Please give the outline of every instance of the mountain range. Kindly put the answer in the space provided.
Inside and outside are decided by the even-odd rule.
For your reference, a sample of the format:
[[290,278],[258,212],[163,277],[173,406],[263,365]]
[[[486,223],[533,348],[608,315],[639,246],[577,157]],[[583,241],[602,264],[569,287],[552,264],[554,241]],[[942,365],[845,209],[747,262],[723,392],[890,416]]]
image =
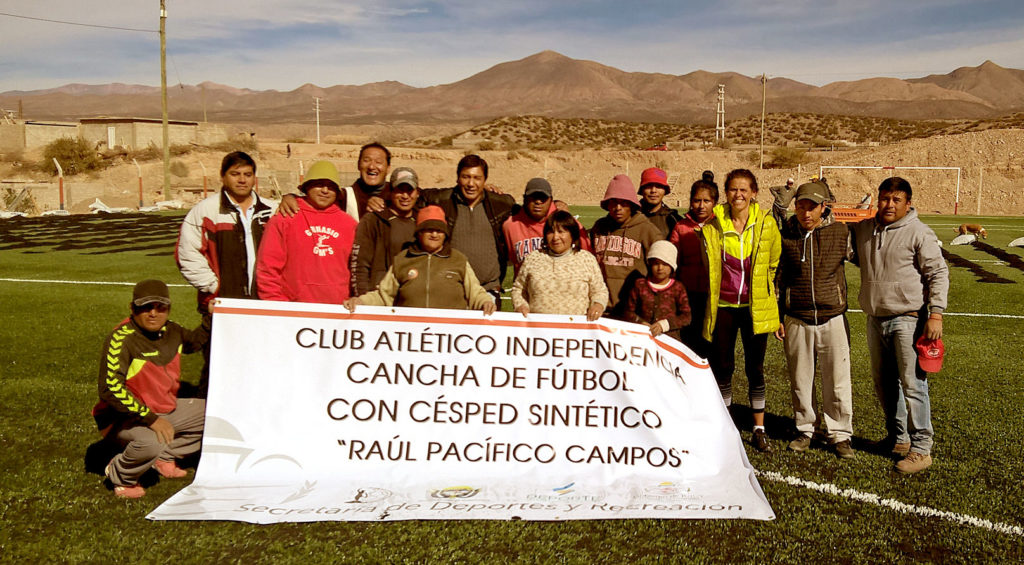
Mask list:
[[[519,60],[502,63],[455,83],[419,88],[394,81],[323,87],[308,83],[288,92],[241,89],[209,82],[167,87],[171,119],[194,120],[206,120],[230,123],[267,123],[312,122],[314,97],[321,98],[321,124],[468,122],[513,115],[539,115],[562,118],[596,118],[612,120],[687,123],[714,123],[718,84],[725,84],[727,120],[761,113],[762,80],[732,72],[715,73],[699,70],[683,75],[627,72],[592,61],[573,59],[552,51],[544,51]],[[902,119],[978,119],[1024,111],[1024,70],[1004,68],[988,60],[976,67],[961,67],[947,74],[910,79],[876,78],[831,83],[820,87],[780,77],[767,79],[767,111],[888,117]],[[21,105],[26,120],[70,120],[99,116],[160,117],[159,87],[115,83],[102,85],[71,84],[52,89],[0,92],[0,108],[13,111]]]

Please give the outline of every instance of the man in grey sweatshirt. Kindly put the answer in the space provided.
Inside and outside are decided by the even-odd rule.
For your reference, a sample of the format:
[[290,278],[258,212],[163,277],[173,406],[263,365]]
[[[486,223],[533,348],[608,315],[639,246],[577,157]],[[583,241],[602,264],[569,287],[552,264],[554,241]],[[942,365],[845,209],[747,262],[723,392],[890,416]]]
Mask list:
[[911,206],[912,188],[908,181],[899,177],[892,177],[882,182],[878,190],[878,212],[875,217],[861,222],[854,227],[854,263],[860,267],[861,281],[859,301],[867,316],[867,337],[871,360],[871,371],[876,391],[884,411],[888,436],[884,441],[895,455],[904,457],[896,464],[896,471],[906,474],[922,471],[932,464],[931,450],[933,441],[927,374],[918,367],[914,342],[923,334],[929,339],[940,339],[942,335],[942,313],[946,309],[949,275],[936,234],[919,219],[916,210]]

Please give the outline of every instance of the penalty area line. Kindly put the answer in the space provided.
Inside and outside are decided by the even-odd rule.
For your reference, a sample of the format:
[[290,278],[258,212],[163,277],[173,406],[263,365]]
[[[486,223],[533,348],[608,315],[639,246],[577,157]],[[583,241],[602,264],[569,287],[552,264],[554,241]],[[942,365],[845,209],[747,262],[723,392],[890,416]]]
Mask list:
[[[0,277],[0,281],[7,282],[42,283],[43,284],[68,284],[91,285],[105,285],[128,286],[135,286],[136,282],[100,281],[85,281],[63,280],[26,279],[8,278]],[[191,287],[187,284],[174,283],[166,285],[170,287]]]
[[945,511],[929,507],[904,503],[894,499],[884,498],[877,495],[852,489],[844,489],[832,484],[814,482],[770,471],[756,471],[757,475],[766,479],[816,491],[860,502],[872,504],[907,514],[913,514],[924,517],[933,517],[957,523],[981,528],[996,532],[1024,537],[1024,528],[1004,523],[992,521],[968,515]]

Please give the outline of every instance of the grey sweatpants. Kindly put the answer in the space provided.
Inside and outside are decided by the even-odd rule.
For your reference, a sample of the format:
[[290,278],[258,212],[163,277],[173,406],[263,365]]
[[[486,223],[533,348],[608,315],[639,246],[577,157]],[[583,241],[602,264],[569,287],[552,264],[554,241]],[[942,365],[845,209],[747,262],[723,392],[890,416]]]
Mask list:
[[139,479],[158,459],[173,460],[196,453],[200,449],[205,417],[205,400],[192,398],[178,398],[175,410],[168,414],[161,414],[175,429],[174,440],[167,444],[160,443],[154,431],[146,425],[135,425],[119,429],[111,437],[125,447],[124,451],[112,459],[108,475],[114,485],[121,486],[136,485]]
[[813,435],[817,417],[814,408],[814,379],[816,367],[820,369],[821,375],[822,407],[824,426],[830,442],[834,443],[850,439],[852,435],[852,399],[849,338],[845,317],[840,315],[819,326],[810,325],[790,316],[784,316],[785,337],[784,346],[790,378],[795,423],[798,433],[808,437]]

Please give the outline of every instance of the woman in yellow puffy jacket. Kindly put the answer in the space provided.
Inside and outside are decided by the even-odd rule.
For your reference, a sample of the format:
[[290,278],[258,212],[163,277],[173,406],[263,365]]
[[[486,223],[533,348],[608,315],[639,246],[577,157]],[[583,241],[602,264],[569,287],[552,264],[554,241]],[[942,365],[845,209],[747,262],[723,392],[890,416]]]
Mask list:
[[710,364],[726,405],[731,407],[732,397],[731,383],[735,365],[735,347],[737,334],[741,336],[745,355],[745,369],[754,424],[753,444],[760,451],[770,451],[771,447],[764,429],[765,399],[766,388],[763,367],[769,334],[778,330],[780,323],[774,280],[781,252],[780,232],[769,210],[764,210],[755,202],[758,189],[756,177],[747,169],[737,169],[728,174],[725,184],[725,203],[715,206],[714,217],[702,230],[709,267],[709,291],[703,331],[704,338],[711,342]]

